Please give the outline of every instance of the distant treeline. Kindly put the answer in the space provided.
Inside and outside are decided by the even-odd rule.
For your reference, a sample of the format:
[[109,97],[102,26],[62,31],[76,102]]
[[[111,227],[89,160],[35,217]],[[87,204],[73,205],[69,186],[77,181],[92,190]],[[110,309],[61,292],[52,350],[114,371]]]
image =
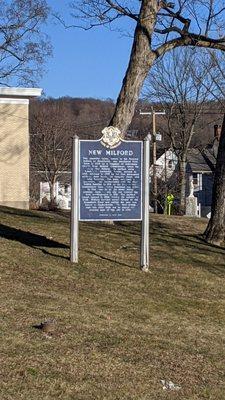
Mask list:
[[[103,100],[91,98],[82,98],[63,97],[56,99],[51,98],[31,101],[30,124],[30,131],[35,134],[32,122],[36,115],[46,108],[52,111],[52,118],[54,121],[54,105],[57,105],[57,113],[60,112],[61,118],[67,120],[67,131],[65,134],[71,136],[75,134],[83,138],[100,138],[102,129],[108,125],[114,110],[115,104],[113,100],[109,99]],[[223,112],[220,105],[215,100],[214,102],[206,103],[203,111],[195,128],[195,133],[192,142],[192,146],[206,145],[213,139],[214,129],[214,125],[218,125],[222,124]],[[128,132],[128,136],[142,138],[152,130],[152,120],[151,115],[140,115],[140,110],[145,111],[151,111],[153,105],[145,101],[140,100],[137,105],[135,114],[131,125]],[[157,132],[162,134],[162,141],[158,143],[158,147],[169,147],[170,144],[167,135],[167,122],[163,116],[157,116]],[[160,104],[154,104],[155,111],[161,110]]]

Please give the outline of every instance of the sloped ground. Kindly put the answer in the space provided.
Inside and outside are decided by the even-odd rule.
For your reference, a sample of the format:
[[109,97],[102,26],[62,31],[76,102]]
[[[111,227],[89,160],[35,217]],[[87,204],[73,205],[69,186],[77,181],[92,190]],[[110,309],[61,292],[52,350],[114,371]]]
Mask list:
[[[78,265],[72,265],[69,261],[69,221],[68,216],[0,208],[0,265],[1,269],[0,292],[1,321],[0,326],[1,351],[0,374],[0,399],[27,399],[122,400],[205,399],[222,400],[225,396],[225,249],[209,246],[202,241],[199,235],[204,231],[205,220],[158,216],[151,217],[151,272],[147,274],[138,270],[139,259],[140,225],[126,223],[109,226],[93,223],[82,223],[80,229],[80,260]],[[50,338],[31,326],[49,318],[54,318],[57,323],[56,333]],[[182,387],[178,390],[163,390],[162,379],[169,380]]]

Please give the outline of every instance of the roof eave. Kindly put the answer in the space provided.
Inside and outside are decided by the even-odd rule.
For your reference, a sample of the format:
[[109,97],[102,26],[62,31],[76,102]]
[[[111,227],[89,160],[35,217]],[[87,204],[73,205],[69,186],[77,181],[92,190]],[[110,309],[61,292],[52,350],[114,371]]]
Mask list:
[[8,87],[0,87],[0,97],[5,98],[9,97],[12,98],[29,98],[40,97],[42,93],[42,89],[40,88],[28,88]]

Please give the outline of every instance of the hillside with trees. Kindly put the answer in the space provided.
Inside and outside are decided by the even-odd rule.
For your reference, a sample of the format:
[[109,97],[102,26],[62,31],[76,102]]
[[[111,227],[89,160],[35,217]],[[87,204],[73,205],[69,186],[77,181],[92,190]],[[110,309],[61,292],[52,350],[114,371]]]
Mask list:
[[[39,181],[47,181],[52,188],[55,181],[70,183],[71,159],[71,137],[76,134],[83,139],[100,139],[102,129],[108,125],[115,108],[114,102],[110,99],[107,100],[63,97],[56,99],[51,98],[33,101],[31,102],[30,119],[30,168],[31,198],[38,200],[39,196]],[[215,124],[220,125],[222,121],[222,117],[221,104],[215,101],[211,101],[202,105],[191,141],[190,146],[203,148],[213,140]],[[140,111],[151,111],[152,107],[156,110],[161,110],[165,105],[163,103],[153,103],[146,100],[140,100],[137,105],[133,120],[127,133],[126,137],[130,139],[142,139],[150,132],[152,132],[152,116],[140,115]],[[171,147],[171,135],[168,129],[168,122],[166,116],[160,115],[157,119],[157,132],[162,134],[162,140],[157,143],[157,154],[159,155],[167,149]],[[189,118],[186,111],[186,118]]]

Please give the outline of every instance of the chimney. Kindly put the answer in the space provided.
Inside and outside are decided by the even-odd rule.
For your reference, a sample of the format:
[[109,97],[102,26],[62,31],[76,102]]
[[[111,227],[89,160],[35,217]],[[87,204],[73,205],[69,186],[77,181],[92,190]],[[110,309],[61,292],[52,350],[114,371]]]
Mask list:
[[217,139],[218,141],[220,140],[222,127],[221,125],[214,125],[214,139]]

